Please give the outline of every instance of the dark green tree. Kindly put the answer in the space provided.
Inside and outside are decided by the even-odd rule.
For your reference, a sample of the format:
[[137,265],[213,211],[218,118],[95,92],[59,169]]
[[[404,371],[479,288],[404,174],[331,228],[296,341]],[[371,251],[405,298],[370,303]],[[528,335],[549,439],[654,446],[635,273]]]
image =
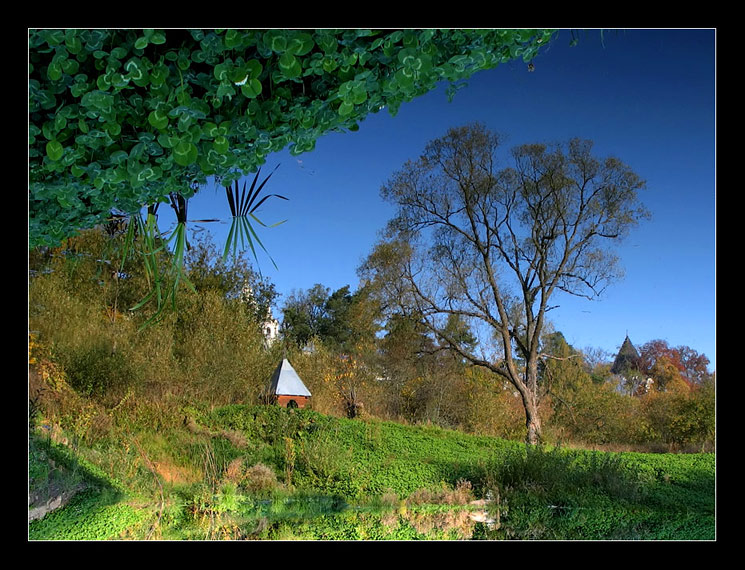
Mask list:
[[283,316],[282,327],[283,335],[285,339],[299,347],[305,347],[312,339],[320,337],[326,313],[326,302],[329,297],[329,288],[320,284],[316,284],[308,290],[297,290],[292,292],[285,301],[282,311]]
[[353,331],[349,322],[351,308],[354,301],[353,295],[350,291],[350,286],[346,285],[330,294],[324,304],[324,314],[320,323],[320,338],[335,350],[342,351],[348,348],[352,340]]
[[377,312],[366,291],[362,290],[352,293],[349,284],[331,293],[329,288],[318,283],[306,291],[295,291],[288,298],[283,308],[283,330],[286,339],[298,346],[304,346],[315,338],[321,341],[334,352],[357,355],[373,344],[377,326],[376,322]]

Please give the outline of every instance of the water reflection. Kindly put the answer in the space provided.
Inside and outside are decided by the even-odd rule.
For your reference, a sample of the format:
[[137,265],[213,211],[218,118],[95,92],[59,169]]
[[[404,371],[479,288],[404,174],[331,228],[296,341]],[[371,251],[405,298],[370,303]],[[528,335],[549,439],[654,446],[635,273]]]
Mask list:
[[339,497],[319,496],[299,497],[259,501],[244,505],[244,538],[266,540],[467,540],[484,538],[492,522],[483,503],[463,505],[409,505],[403,501],[393,504],[350,505]]

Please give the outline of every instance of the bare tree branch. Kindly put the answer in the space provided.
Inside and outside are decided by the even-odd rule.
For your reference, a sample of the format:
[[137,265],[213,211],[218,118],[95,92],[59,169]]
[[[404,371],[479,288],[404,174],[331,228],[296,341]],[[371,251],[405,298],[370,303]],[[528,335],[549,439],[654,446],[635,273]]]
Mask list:
[[[558,291],[592,299],[619,275],[616,257],[608,253],[604,246],[618,239],[647,214],[637,201],[637,193],[645,183],[617,158],[600,160],[591,156],[592,142],[572,139],[567,145],[524,144],[512,150],[512,165],[498,169],[497,153],[502,140],[479,124],[453,129],[427,146],[418,161],[410,161],[383,186],[382,195],[399,208],[395,219],[389,226],[392,240],[400,244],[397,255],[372,255],[365,264],[369,276],[381,283],[380,290],[396,294],[400,310],[410,309],[423,316],[426,326],[443,344],[470,363],[487,368],[510,382],[519,391],[525,407],[528,441],[535,443],[540,437],[540,391],[538,383],[538,363],[549,356],[540,348],[547,312],[557,307],[549,301]],[[501,346],[501,354],[493,360],[483,358],[450,334],[442,320],[446,316],[459,316],[481,324]]]

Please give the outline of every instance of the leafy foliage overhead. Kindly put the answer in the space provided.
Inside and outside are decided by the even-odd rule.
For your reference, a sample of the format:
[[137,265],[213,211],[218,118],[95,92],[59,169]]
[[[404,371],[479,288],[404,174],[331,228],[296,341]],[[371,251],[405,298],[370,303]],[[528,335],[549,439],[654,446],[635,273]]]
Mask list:
[[56,244],[76,231],[102,222],[114,211],[130,214],[147,205],[168,201],[171,193],[188,198],[212,176],[227,186],[247,173],[256,172],[269,154],[289,147],[293,155],[312,150],[317,139],[328,130],[356,129],[359,120],[385,107],[394,115],[401,104],[434,88],[439,80],[450,81],[452,89],[475,72],[515,58],[531,61],[552,36],[552,30],[151,30],[54,29],[29,31],[29,179],[30,247]]

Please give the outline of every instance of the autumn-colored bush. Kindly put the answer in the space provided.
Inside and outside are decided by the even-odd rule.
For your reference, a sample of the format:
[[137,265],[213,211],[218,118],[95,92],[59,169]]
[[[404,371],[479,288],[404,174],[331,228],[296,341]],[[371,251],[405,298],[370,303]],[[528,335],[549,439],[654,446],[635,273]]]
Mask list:
[[469,369],[466,373],[468,396],[468,404],[465,408],[465,414],[460,427],[468,432],[517,440],[524,440],[525,426],[525,413],[519,397],[512,387],[496,376],[478,369]]
[[713,450],[715,430],[715,393],[713,383],[707,382],[699,386],[666,392],[652,392],[644,396],[640,403],[643,426],[647,440],[664,442],[673,451],[691,448],[702,450]]
[[217,291],[208,290],[197,295],[185,295],[173,328],[172,346],[182,382],[187,386],[193,398],[212,405],[223,405],[231,403],[257,403],[260,392],[271,376],[274,363],[271,354],[264,351],[264,338],[240,302],[222,298]]
[[618,393],[610,383],[597,384],[588,380],[570,390],[558,390],[552,395],[550,402],[553,412],[552,421],[549,432],[556,441],[564,441],[583,442],[590,445],[604,445],[612,442],[630,444],[638,442],[637,413],[638,403],[637,399]]

